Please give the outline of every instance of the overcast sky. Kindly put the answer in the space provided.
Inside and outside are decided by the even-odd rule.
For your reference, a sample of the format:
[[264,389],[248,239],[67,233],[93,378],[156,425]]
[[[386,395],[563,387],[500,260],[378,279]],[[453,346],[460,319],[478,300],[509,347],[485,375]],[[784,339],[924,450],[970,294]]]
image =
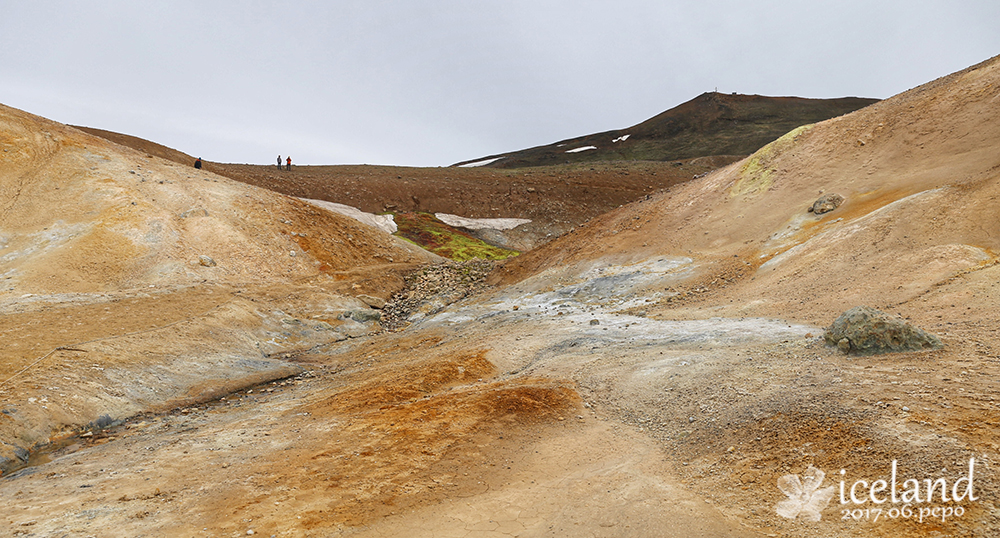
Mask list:
[[687,1],[673,0],[480,0],[176,1],[169,2],[0,0],[0,99],[2,103],[64,123],[91,126],[139,136],[212,161],[271,163],[279,152],[302,164],[358,163],[437,166],[633,125],[707,91],[811,97],[855,96],[884,98],[1000,54],[1000,0]]

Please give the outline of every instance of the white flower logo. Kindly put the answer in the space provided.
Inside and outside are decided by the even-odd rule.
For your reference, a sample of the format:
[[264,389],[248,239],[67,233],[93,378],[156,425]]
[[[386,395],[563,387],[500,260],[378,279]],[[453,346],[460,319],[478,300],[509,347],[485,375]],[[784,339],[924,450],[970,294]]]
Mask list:
[[810,465],[802,475],[801,480],[799,475],[790,474],[780,477],[777,482],[778,488],[789,498],[778,503],[776,509],[778,514],[786,518],[794,519],[801,514],[805,520],[817,522],[821,520],[821,513],[827,506],[834,495],[834,486],[818,489],[825,477],[824,472]]

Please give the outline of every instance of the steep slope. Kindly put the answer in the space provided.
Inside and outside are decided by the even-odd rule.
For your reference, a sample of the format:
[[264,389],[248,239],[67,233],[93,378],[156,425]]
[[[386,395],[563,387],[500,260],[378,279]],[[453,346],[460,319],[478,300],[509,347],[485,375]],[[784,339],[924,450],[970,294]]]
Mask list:
[[297,372],[298,368],[271,355],[331,340],[338,329],[345,336],[365,333],[373,327],[337,318],[345,312],[370,310],[355,294],[370,294],[387,298],[403,284],[399,274],[432,257],[375,229],[288,197],[133,151],[71,128],[6,107],[0,107],[0,333],[5,341],[0,358],[0,469],[18,464],[31,446],[105,416],[111,421],[146,410],[204,398],[249,383]]
[[569,139],[543,146],[461,162],[455,166],[484,166],[500,168],[512,168],[566,163],[631,160],[671,161],[718,155],[748,155],[794,128],[845,114],[874,103],[879,100],[849,97],[837,99],[809,99],[793,97],[770,97],[755,95],[723,94],[710,91],[632,127]]

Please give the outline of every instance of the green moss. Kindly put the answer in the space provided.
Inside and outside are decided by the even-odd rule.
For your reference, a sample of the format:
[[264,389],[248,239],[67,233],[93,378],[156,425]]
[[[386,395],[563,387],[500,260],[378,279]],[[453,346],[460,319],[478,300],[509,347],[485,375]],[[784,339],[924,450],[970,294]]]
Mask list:
[[730,196],[734,197],[746,194],[753,195],[765,192],[772,186],[774,178],[774,171],[772,167],[774,159],[792,147],[795,143],[798,136],[812,128],[814,125],[804,125],[791,131],[762,148],[749,157],[740,171],[740,176],[730,190]]
[[428,213],[401,212],[393,215],[399,230],[394,234],[438,255],[458,261],[466,261],[475,258],[493,260],[499,260],[519,255],[519,252],[494,246],[447,225]]

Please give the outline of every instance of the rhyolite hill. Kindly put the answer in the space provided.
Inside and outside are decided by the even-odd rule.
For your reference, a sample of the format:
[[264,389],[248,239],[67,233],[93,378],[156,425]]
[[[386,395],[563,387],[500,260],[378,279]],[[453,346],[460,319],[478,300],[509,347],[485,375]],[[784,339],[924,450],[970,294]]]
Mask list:
[[479,165],[500,168],[515,168],[569,163],[631,160],[654,161],[671,161],[716,155],[748,155],[795,128],[846,114],[875,103],[877,99],[850,97],[834,99],[812,99],[796,97],[776,97],[708,92],[632,127],[568,139],[546,145],[459,162],[455,166]]

